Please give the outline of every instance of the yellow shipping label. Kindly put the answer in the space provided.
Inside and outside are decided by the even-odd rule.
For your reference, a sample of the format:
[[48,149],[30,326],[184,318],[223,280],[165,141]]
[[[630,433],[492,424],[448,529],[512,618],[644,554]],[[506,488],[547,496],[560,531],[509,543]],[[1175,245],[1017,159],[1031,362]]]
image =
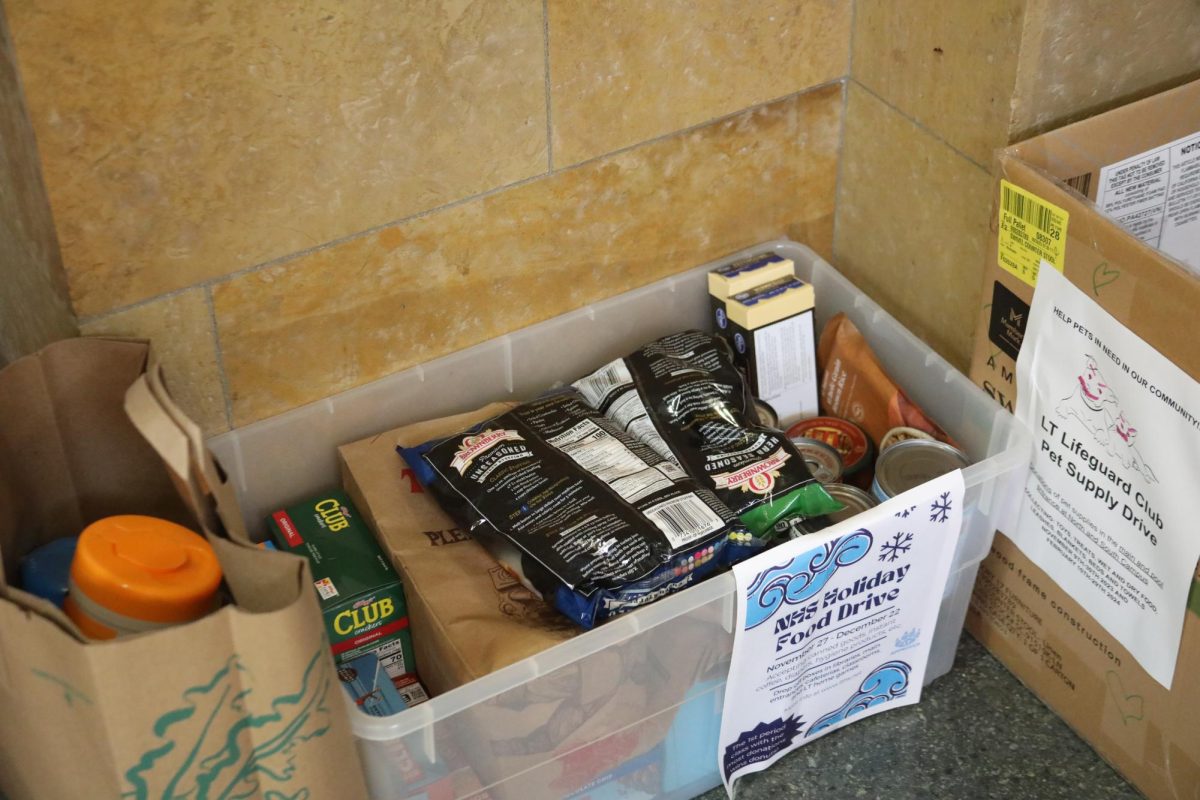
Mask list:
[[1064,270],[1066,240],[1069,215],[1066,211],[1007,181],[1002,179],[999,221],[998,263],[1002,268],[1031,286],[1036,286],[1040,264],[1044,260],[1060,272]]

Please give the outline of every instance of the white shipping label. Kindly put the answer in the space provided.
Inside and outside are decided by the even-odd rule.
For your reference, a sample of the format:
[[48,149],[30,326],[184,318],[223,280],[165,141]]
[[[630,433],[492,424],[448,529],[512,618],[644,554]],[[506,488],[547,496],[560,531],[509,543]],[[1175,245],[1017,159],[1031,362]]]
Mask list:
[[[1163,686],[1171,688],[1193,573],[1200,557],[1200,491],[1200,386],[1053,269],[1043,269],[1017,365],[1018,398],[1016,416],[1034,432],[1034,451],[1017,527],[1009,535],[1019,548],[1069,594]],[[1102,640],[1101,631],[1080,631],[1091,639]]]
[[940,607],[962,527],[963,480],[961,471],[954,471],[819,533],[792,540],[734,567],[738,602],[733,653],[724,702],[718,759],[727,792],[737,777],[766,769],[785,754],[825,734],[876,713],[918,702]]
[[1200,132],[1191,135],[1101,169],[1096,202],[1097,206],[1139,239],[1195,269],[1200,271]]

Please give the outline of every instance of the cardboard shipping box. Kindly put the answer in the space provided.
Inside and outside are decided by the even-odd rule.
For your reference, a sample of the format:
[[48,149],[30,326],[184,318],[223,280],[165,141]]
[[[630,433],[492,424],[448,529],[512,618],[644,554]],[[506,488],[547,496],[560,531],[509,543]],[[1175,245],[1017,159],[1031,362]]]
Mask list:
[[[1105,310],[1194,379],[1200,378],[1200,341],[1195,324],[1200,307],[1200,280],[1187,266],[1126,231],[1095,206],[1102,169],[1200,132],[1200,82],[1196,82],[1010,147],[999,153],[981,313],[970,377],[1011,412],[1015,407],[1015,361],[1023,338],[1040,263],[1050,263]],[[1200,605],[1200,582],[1193,583],[1172,690],[1168,691],[1147,674],[1124,647],[1000,532],[979,573],[966,626],[1016,675],[1140,790],[1152,798],[1200,798]],[[1200,185],[1200,169],[1180,162],[1200,151],[1189,143],[1175,148],[1175,174],[1168,156],[1139,158],[1128,177],[1133,207],[1123,220],[1150,242],[1167,246],[1170,232],[1200,223],[1200,190],[1171,188],[1170,200],[1155,208],[1151,192],[1167,197],[1163,182],[1181,178]]]

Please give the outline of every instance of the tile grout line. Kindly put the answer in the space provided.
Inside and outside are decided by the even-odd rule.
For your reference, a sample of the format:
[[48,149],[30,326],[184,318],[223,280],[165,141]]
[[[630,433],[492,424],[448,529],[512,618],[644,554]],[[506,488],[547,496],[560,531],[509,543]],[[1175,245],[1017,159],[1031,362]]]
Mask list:
[[411,222],[442,211],[448,210],[473,201],[486,198],[501,192],[520,187],[547,177],[544,172],[472,195],[401,218],[382,223],[326,242],[279,256],[264,262],[244,267],[229,273],[206,279],[110,310],[80,318],[81,323],[93,323],[129,311],[137,309],[157,301],[172,298],[192,290],[209,288],[232,281],[243,276],[261,271],[369,236],[391,227]]
[[[540,173],[532,176],[393,220],[316,245],[192,284],[99,313],[80,317],[80,323],[92,323],[197,289],[208,289],[218,285],[369,236],[391,227],[405,224],[479,200],[551,177],[549,173]],[[618,156],[642,147],[660,143],[675,137],[687,135],[708,127],[760,110],[768,106],[840,85],[846,78],[840,77],[779,96],[642,141],[555,170],[554,175],[583,168],[600,161]]]
[[543,35],[546,129],[547,157],[547,174],[553,174],[555,170],[553,154],[552,95],[550,48],[549,0],[543,0],[542,4],[543,14]]
[[837,152],[837,167],[835,181],[834,206],[834,215],[832,232],[831,253],[836,263],[838,255],[837,236],[840,218],[841,199],[846,157],[846,133],[848,126],[848,110],[850,83],[851,79],[848,74],[842,83],[842,96],[839,138]]
[[858,0],[852,0],[851,6],[849,48],[846,73],[842,85],[842,106],[837,154],[837,173],[835,179],[834,210],[831,249],[831,254],[836,263],[838,255],[837,236],[840,218],[841,200],[846,150],[846,133],[848,126],[848,112],[850,83],[853,79],[854,48]]
[[730,120],[741,115],[757,111],[768,106],[838,85],[844,79],[840,76],[821,83],[768,99],[740,109],[708,119],[698,123],[645,140],[631,144],[560,169],[559,172],[580,168],[602,160],[626,153],[641,147],[662,142],[673,137],[690,134],[707,127]]
[[955,153],[978,168],[990,174],[991,170],[955,146],[921,122],[891,103],[872,89],[856,79],[852,78],[853,82],[866,92],[905,119],[921,131],[947,147]]
[[204,291],[213,338],[216,361],[223,396],[226,422],[230,431],[234,429],[232,400],[229,380],[225,367],[215,309],[215,305],[211,286],[205,286]]
[[203,281],[198,283],[175,289],[138,301],[96,314],[92,314],[79,317],[78,321],[80,325],[91,324],[105,320],[123,313],[139,309],[156,302],[173,299],[193,290],[206,288],[207,282]]

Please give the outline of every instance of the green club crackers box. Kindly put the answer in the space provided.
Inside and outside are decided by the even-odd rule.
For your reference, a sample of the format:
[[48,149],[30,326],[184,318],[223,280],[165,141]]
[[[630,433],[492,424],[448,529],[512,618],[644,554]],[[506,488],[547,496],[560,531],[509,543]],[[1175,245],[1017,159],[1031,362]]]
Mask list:
[[306,557],[309,561],[336,664],[340,666],[368,653],[375,653],[389,677],[396,678],[415,671],[409,623],[402,584],[371,533],[347,498],[341,492],[329,492],[272,514],[267,520],[268,528],[279,549]]

